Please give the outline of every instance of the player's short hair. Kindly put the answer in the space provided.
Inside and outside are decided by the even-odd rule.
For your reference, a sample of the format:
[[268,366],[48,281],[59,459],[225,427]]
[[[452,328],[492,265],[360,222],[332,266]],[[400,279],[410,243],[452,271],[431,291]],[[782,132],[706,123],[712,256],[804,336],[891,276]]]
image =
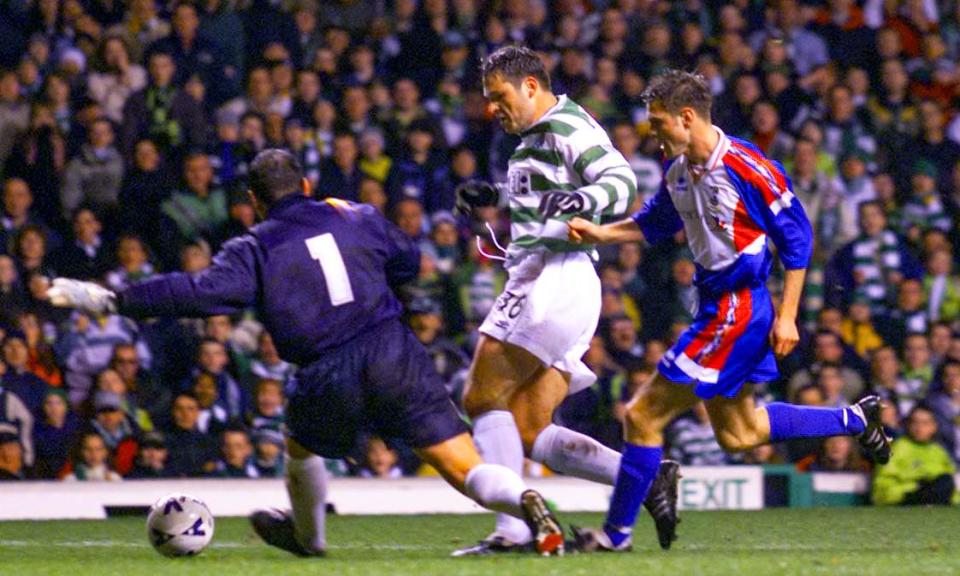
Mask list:
[[268,206],[286,196],[302,193],[303,170],[297,158],[288,151],[279,149],[267,149],[258,154],[251,165],[249,173],[249,189],[260,202]]
[[542,88],[549,91],[551,87],[550,77],[537,53],[528,48],[520,46],[504,46],[491,54],[484,59],[481,66],[481,72],[484,79],[498,74],[512,83],[517,84],[529,76],[536,78]]
[[700,116],[705,119],[710,119],[712,103],[712,93],[705,77],[700,74],[672,69],[653,78],[641,97],[649,105],[660,103],[670,114],[678,114],[685,107],[692,108]]

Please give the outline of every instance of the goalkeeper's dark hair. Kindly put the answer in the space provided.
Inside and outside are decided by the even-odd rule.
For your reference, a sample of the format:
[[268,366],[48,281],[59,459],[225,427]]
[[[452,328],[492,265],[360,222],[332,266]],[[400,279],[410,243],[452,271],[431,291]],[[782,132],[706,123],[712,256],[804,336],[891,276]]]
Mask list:
[[506,80],[516,85],[531,76],[537,79],[541,87],[545,90],[551,90],[550,76],[537,53],[528,48],[520,46],[504,46],[491,54],[484,59],[481,66],[482,78],[486,78],[499,74]]
[[297,158],[288,151],[279,149],[267,149],[258,154],[251,165],[248,178],[249,188],[254,195],[262,204],[269,206],[284,197],[294,194],[302,193],[303,170]]
[[705,77],[700,74],[672,69],[653,78],[642,94],[642,98],[649,106],[657,102],[672,114],[679,114],[682,109],[686,107],[692,108],[698,115],[707,120],[711,118],[712,93]]

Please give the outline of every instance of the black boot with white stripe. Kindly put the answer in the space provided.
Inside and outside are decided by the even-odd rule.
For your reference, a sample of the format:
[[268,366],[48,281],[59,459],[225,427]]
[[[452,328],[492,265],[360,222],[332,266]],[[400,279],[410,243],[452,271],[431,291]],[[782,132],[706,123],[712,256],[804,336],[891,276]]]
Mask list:
[[876,464],[886,464],[891,458],[891,440],[885,433],[881,419],[882,409],[882,403],[878,396],[872,395],[864,398],[851,407],[851,411],[863,420],[865,425],[865,431],[858,436],[858,440],[866,456]]

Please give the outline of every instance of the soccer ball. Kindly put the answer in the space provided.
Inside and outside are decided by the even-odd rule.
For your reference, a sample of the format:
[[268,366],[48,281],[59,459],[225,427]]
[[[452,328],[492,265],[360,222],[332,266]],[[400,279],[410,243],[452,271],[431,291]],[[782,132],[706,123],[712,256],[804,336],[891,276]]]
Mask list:
[[151,507],[147,521],[147,533],[150,543],[160,554],[170,557],[191,556],[200,553],[211,541],[214,531],[214,519],[205,503],[193,497],[182,494],[170,494],[160,499]]

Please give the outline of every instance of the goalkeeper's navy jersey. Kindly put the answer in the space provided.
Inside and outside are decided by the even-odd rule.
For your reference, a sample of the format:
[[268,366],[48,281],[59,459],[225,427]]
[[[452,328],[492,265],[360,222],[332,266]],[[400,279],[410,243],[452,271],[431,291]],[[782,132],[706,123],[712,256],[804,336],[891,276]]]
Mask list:
[[324,352],[340,347],[357,336],[401,315],[402,308],[391,287],[413,279],[419,271],[419,252],[415,243],[369,206],[331,199],[318,202],[298,194],[283,198],[270,209],[268,218],[245,234],[226,243],[209,268],[195,274],[173,273],[156,276],[134,284],[118,294],[120,314],[134,317],[173,316],[200,316],[228,314],[255,307],[284,359],[304,366],[319,359]]

